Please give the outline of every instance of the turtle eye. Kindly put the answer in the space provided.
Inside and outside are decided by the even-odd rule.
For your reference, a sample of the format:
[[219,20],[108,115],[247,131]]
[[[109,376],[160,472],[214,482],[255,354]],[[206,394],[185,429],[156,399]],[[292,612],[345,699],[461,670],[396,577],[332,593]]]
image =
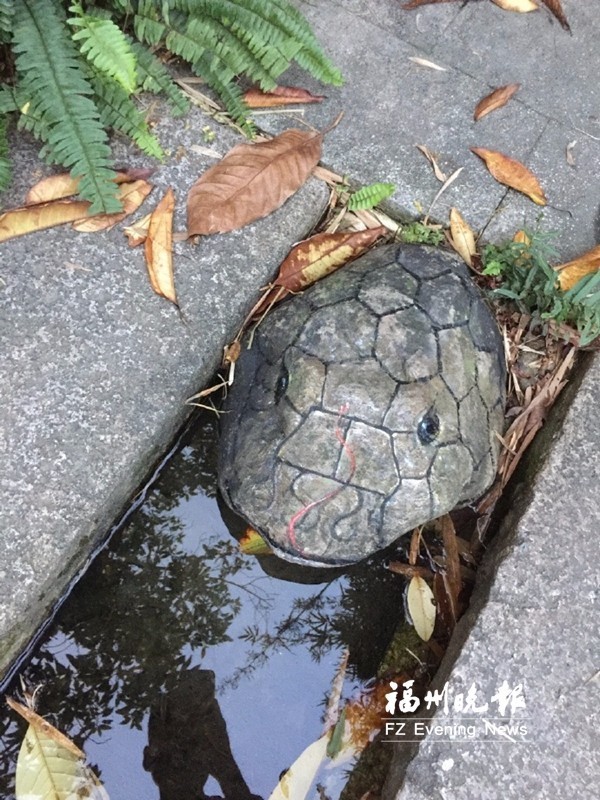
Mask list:
[[275,403],[278,404],[286,393],[289,383],[289,372],[284,364],[282,367],[276,383],[274,393]]
[[424,445],[429,444],[435,440],[440,430],[439,416],[431,409],[420,421],[417,428],[417,434],[420,441]]

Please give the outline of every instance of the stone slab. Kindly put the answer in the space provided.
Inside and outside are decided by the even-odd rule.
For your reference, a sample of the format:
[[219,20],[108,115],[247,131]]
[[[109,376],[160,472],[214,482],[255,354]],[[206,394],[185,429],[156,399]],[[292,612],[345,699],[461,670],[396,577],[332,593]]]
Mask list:
[[[343,110],[342,123],[326,137],[323,161],[356,185],[389,180],[398,188],[389,202],[390,209],[406,218],[424,215],[441,186],[415,144],[428,145],[447,177],[462,166],[463,172],[434,205],[431,217],[446,222],[450,206],[456,205],[470,224],[492,241],[514,235],[515,227],[534,226],[543,212],[542,227],[558,230],[558,247],[565,259],[594,245],[598,230],[598,201],[585,174],[591,174],[600,158],[600,119],[596,111],[597,81],[594,76],[598,22],[590,4],[562,3],[575,32],[570,37],[545,10],[531,14],[509,13],[489,2],[432,4],[407,12],[397,0],[318,0],[296,3],[308,17],[329,55],[341,66],[346,82],[341,88],[322,87],[294,68],[285,77],[285,83],[303,85],[328,97],[321,105],[308,106],[288,114],[262,113],[255,118],[260,126],[274,132],[300,120],[324,129]],[[473,145],[498,150],[523,162],[537,173],[553,208],[543,209],[496,182],[469,148]],[[508,105],[475,123],[472,116],[476,103],[495,87],[517,81],[523,88]],[[566,145],[577,139],[574,154],[579,163],[574,169],[566,163]],[[417,65],[409,58],[425,58],[445,68],[444,72]]]
[[[175,277],[181,312],[150,290],[141,248],[130,250],[120,227],[103,234],[80,234],[64,226],[0,244],[0,638],[0,675],[29,640],[158,459],[162,457],[191,409],[184,401],[206,385],[217,367],[224,344],[231,340],[261,286],[270,280],[292,243],[303,237],[319,218],[327,199],[326,186],[313,180],[274,214],[235,233],[202,239],[195,247],[187,243],[176,244]],[[195,110],[185,120],[172,120],[164,113],[154,127],[170,157],[152,178],[157,187],[137,217],[149,211],[169,185],[177,194],[176,229],[184,229],[185,196],[192,182],[215,161],[193,151],[193,145],[203,145],[202,129],[207,124],[218,136],[211,146],[222,154],[239,141],[238,136]],[[21,139],[15,151],[15,184],[3,199],[7,206],[21,203],[26,190],[41,174],[32,146]],[[117,160],[136,166],[146,161],[117,145]]]
[[[597,797],[594,787],[600,785],[600,763],[598,756],[600,713],[600,581],[597,568],[600,509],[595,488],[600,478],[600,424],[597,411],[600,400],[600,359],[596,357],[576,393],[568,392],[527,461],[512,495],[500,531],[480,571],[471,607],[460,623],[434,685],[441,689],[447,680],[453,692],[465,692],[475,683],[480,699],[490,699],[503,680],[511,687],[522,685],[526,706],[513,717],[527,725],[527,742],[461,742],[433,737],[426,738],[402,779],[408,753],[405,746],[399,746],[384,798],[400,800],[520,800],[526,798],[545,800],[568,796]],[[468,725],[471,712],[451,714],[449,719],[436,712],[433,721]],[[561,411],[568,412],[561,426]]]

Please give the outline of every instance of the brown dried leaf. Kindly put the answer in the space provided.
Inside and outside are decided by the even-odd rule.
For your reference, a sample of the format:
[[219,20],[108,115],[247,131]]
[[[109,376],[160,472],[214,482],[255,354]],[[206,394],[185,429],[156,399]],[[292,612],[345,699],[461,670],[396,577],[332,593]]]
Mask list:
[[90,202],[64,199],[12,209],[0,214],[0,242],[16,237],[51,227],[76,221],[84,217],[90,206]]
[[407,3],[403,4],[402,8],[409,10],[428,4],[433,4],[447,2],[452,2],[455,0],[411,0]]
[[192,187],[188,196],[188,236],[230,231],[241,227],[274,211],[302,186],[319,160],[323,136],[319,133],[290,129],[271,140],[257,144],[240,144],[233,148],[220,163],[210,168]]
[[500,152],[478,147],[471,147],[472,152],[481,158],[494,178],[499,182],[525,194],[538,205],[546,205],[547,201],[542,188],[536,176],[520,162]]
[[152,184],[144,180],[138,180],[133,182],[122,184],[119,189],[118,196],[123,206],[123,211],[113,214],[101,214],[75,221],[72,227],[79,232],[97,232],[109,229],[137,210],[154,188]]
[[450,211],[450,227],[451,237],[450,242],[452,246],[470,268],[473,266],[473,258],[477,253],[475,238],[473,231],[457,209],[453,207]]
[[532,0],[491,0],[498,6],[505,10],[523,13],[539,10],[538,5]]
[[[26,205],[43,203],[76,195],[78,191],[79,179],[73,179],[69,173],[62,173],[43,178],[29,190],[25,201]],[[115,183],[119,184],[148,179],[155,170],[148,168],[132,168],[119,171],[116,176]]]
[[563,291],[567,291],[573,287],[584,276],[600,269],[600,245],[587,252],[576,259],[559,265],[555,269],[559,271],[558,280],[559,286]]
[[259,315],[269,306],[290,294],[304,290],[313,283],[338,269],[348,262],[363,254],[376,240],[388,232],[384,225],[379,227],[356,232],[328,233],[318,234],[295,245],[280,266],[278,274],[273,283],[273,288],[263,298],[259,307],[255,309],[255,315]]
[[416,145],[417,149],[425,156],[432,166],[435,175],[438,180],[443,183],[447,180],[447,176],[445,174],[440,168],[434,155],[428,147],[424,145]]
[[547,7],[560,23],[564,30],[571,31],[570,26],[564,13],[560,0],[542,0],[545,6]]
[[145,243],[145,257],[152,289],[159,295],[169,300],[178,306],[175,290],[173,272],[172,249],[172,225],[175,200],[173,191],[170,186],[167,191],[152,213]]
[[264,92],[258,88],[254,87],[245,92],[244,99],[249,108],[265,108],[293,104],[298,104],[317,103],[322,102],[325,96],[319,95],[314,95],[306,89],[298,87],[283,86],[279,86],[274,88],[271,92]]
[[152,214],[149,213],[131,225],[124,228],[123,232],[127,238],[130,247],[136,247],[144,243],[147,237],[150,221]]
[[479,101],[474,111],[474,120],[477,121],[486,115],[504,106],[512,97],[516,93],[520,87],[520,83],[513,83],[498,88]]
[[446,574],[447,580],[445,586],[451,605],[451,611],[455,621],[458,616],[458,600],[462,585],[459,554],[456,539],[456,531],[452,519],[448,513],[440,520],[442,537],[446,559]]

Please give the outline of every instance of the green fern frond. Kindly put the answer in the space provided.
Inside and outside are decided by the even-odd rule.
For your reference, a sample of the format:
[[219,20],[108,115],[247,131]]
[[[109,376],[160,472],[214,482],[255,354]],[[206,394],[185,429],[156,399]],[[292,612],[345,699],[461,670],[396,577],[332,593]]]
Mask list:
[[185,114],[189,109],[189,103],[187,99],[175,83],[166,67],[145,47],[136,41],[129,40],[130,45],[137,60],[137,68],[139,84],[144,90],[157,94],[164,94],[170,102],[176,115]]
[[164,160],[164,154],[156,137],[151,133],[143,116],[130,97],[120,85],[112,81],[105,81],[101,75],[93,76],[91,80],[97,99],[100,112],[100,119],[103,125],[118,130],[131,138],[143,152],[160,160]]
[[[229,5],[228,13],[234,21],[236,33],[258,43],[279,49],[288,62],[294,60],[318,80],[327,83],[338,85],[342,82],[341,74],[324,54],[307,21],[287,0],[271,0],[267,3],[259,0],[201,0],[200,7],[205,2],[215,5]],[[186,0],[190,5],[198,6],[193,0]],[[289,64],[277,71],[276,78]]]
[[192,65],[195,72],[206,80],[208,84],[220,97],[228,111],[248,136],[252,137],[256,131],[251,120],[247,118],[247,108],[244,102],[242,92],[236,84],[229,80],[224,79],[218,64],[214,60],[210,60],[207,56],[203,56]]
[[0,115],[0,192],[7,188],[10,182],[11,176],[11,171],[9,157],[9,150],[7,134],[8,121],[6,115]]
[[80,2],[74,2],[68,9],[74,16],[67,19],[67,23],[76,29],[72,36],[73,41],[79,42],[79,50],[97,70],[105,73],[118,82],[129,95],[135,91],[137,82],[135,58],[124,34],[110,19],[85,14]]
[[0,43],[6,43],[10,41],[13,27],[13,21],[15,4],[15,0],[0,0]]
[[19,111],[20,107],[18,103],[16,90],[12,87],[6,86],[0,86],[0,114],[8,114]]
[[276,85],[273,75],[278,69],[285,70],[289,64],[276,50],[264,46],[258,47],[252,47],[242,38],[234,33],[226,26],[218,20],[205,18],[190,18],[186,28],[188,36],[210,50],[230,71],[233,77],[244,74],[266,91],[272,89]]
[[83,72],[58,10],[51,0],[19,0],[15,10],[13,42],[20,87],[38,101],[43,121],[48,128],[46,143],[50,155],[71,170],[72,176],[80,178],[80,195],[92,202],[91,213],[120,211],[120,205],[115,195],[114,172],[111,168],[111,156],[106,134],[100,122],[98,112],[90,97],[92,89]]
[[352,211],[359,210],[369,209],[373,208],[392,195],[396,189],[395,184],[391,183],[375,183],[364,187],[355,192],[350,198],[347,205],[348,209]]
[[138,0],[133,22],[135,35],[141,42],[145,42],[152,46],[157,46],[166,34],[166,26],[161,20],[161,9],[151,0]]

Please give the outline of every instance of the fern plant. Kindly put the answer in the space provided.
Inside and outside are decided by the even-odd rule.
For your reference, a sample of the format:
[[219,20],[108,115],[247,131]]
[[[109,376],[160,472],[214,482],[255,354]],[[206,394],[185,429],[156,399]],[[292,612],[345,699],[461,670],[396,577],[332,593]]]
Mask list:
[[10,172],[6,151],[6,128],[8,116],[15,113],[20,127],[33,133],[43,143],[41,155],[51,163],[63,164],[79,182],[80,195],[92,202],[91,213],[118,211],[108,132],[112,127],[130,137],[146,153],[159,159],[164,155],[136,103],[135,94],[143,90],[166,95],[175,113],[185,113],[189,103],[155,53],[160,47],[180,57],[219,94],[231,116],[251,135],[252,129],[237,78],[244,75],[267,91],[273,89],[279,76],[294,61],[322,82],[340,84],[341,76],[325,56],[303,15],[286,0],[100,0],[96,4],[82,0],[0,0],[0,55],[5,54],[0,89],[0,190],[8,185]]

